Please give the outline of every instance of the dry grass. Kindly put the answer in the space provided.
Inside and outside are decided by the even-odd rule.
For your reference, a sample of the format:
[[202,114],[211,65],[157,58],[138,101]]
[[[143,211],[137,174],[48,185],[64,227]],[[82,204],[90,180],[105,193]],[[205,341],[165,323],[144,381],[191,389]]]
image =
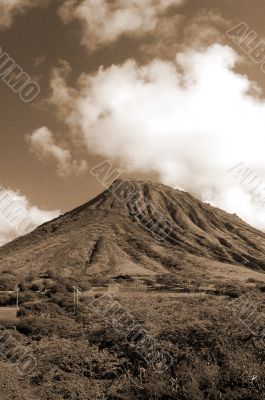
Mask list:
[[16,321],[18,320],[17,315],[16,317],[17,309],[14,307],[0,307],[0,322],[5,322],[5,321],[9,322]]

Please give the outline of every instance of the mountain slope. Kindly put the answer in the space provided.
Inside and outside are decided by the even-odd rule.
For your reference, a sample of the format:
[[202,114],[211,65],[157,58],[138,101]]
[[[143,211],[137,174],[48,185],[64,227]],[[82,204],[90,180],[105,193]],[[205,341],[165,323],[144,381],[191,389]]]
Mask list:
[[48,270],[53,270],[64,276],[78,275],[82,278],[100,274],[108,279],[121,274],[126,274],[136,277],[173,273],[181,269],[196,268],[200,269],[225,267],[228,271],[231,265],[236,268],[244,267],[261,272],[265,272],[265,234],[253,228],[238,217],[199,201],[190,194],[156,183],[126,179],[115,181],[110,188],[89,202],[39,227],[34,231],[0,248],[0,272],[11,271],[18,276],[30,273],[37,276]]

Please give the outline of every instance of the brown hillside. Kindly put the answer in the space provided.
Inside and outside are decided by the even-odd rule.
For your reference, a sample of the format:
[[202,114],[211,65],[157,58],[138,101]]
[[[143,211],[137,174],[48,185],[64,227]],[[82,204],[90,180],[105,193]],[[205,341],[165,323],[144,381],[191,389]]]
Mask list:
[[210,266],[219,270],[237,271],[240,266],[261,272],[265,271],[265,234],[244,223],[240,218],[213,207],[198,200],[189,194],[160,184],[126,179],[115,181],[110,188],[91,201],[39,227],[35,231],[8,244],[0,249],[1,271],[8,270],[18,275],[43,273],[48,270],[53,270],[65,276],[75,274],[90,277],[97,273],[108,278],[121,274],[126,274],[136,277],[173,273],[183,268],[191,268],[205,269]]

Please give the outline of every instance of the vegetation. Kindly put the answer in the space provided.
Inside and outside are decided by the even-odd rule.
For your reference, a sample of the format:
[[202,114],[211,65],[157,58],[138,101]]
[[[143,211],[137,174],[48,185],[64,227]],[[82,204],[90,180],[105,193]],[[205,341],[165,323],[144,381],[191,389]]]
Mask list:
[[[38,361],[36,366],[31,374],[23,378],[26,385],[27,400],[71,399],[120,400],[152,399],[157,400],[220,400],[259,400],[265,396],[265,350],[262,339],[264,324],[261,317],[265,311],[262,291],[255,285],[247,291],[247,286],[237,284],[216,283],[214,289],[204,292],[197,289],[202,286],[195,279],[186,293],[166,293],[154,292],[150,295],[122,293],[117,294],[114,299],[123,311],[127,311],[133,319],[133,326],[136,330],[142,328],[171,356],[173,361],[169,368],[161,373],[143,357],[132,343],[123,326],[118,329],[115,321],[119,315],[110,318],[111,313],[107,315],[91,306],[92,297],[82,297],[79,304],[73,304],[73,294],[67,290],[67,283],[63,289],[50,291],[45,294],[27,291],[20,293],[21,302],[14,334],[19,342],[27,347]],[[239,311],[246,302],[255,306],[256,317],[250,321],[241,319]],[[170,287],[179,284],[179,278],[168,275],[158,279],[161,285]]]

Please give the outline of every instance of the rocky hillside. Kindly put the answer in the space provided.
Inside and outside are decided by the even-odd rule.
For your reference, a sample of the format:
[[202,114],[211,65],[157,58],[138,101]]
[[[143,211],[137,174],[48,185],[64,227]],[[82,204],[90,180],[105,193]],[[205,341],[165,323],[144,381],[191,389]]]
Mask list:
[[253,228],[238,217],[199,201],[190,194],[160,184],[126,179],[115,181],[110,188],[91,201],[39,227],[35,231],[8,244],[0,249],[0,272],[12,271],[16,275],[34,274],[39,275],[48,270],[53,270],[64,276],[75,274],[82,278],[100,275],[109,279],[120,274],[125,274],[135,277],[151,277],[155,275],[173,273],[181,269],[195,268],[204,272],[208,267],[222,271],[236,271],[242,267],[261,272],[265,272],[265,234]]

